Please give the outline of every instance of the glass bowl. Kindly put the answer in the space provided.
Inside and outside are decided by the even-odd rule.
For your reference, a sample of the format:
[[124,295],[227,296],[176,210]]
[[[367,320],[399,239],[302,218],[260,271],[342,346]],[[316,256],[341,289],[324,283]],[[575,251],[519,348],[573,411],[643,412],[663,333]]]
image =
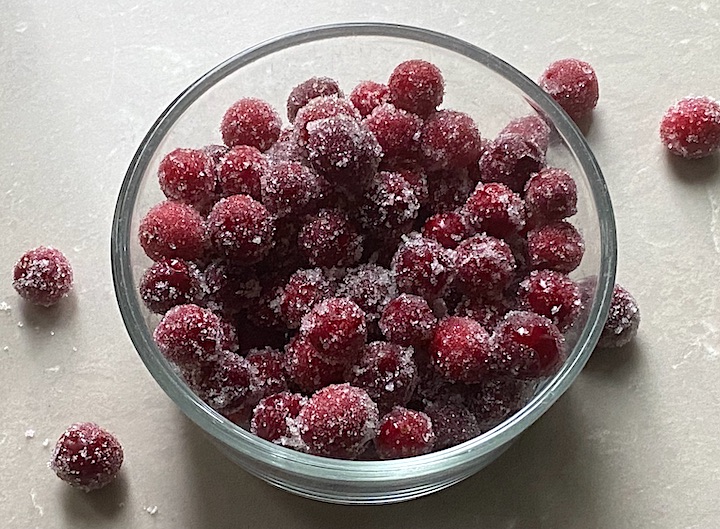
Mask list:
[[[467,42],[436,32],[399,25],[368,23],[354,23],[324,26],[298,31],[266,42],[242,52],[209,71],[177,97],[155,122],[137,150],[121,187],[112,227],[112,268],[117,299],[126,328],[143,362],[160,386],[190,419],[203,429],[226,456],[247,471],[279,487],[307,497],[330,502],[350,504],[374,504],[404,501],[437,491],[469,477],[498,457],[566,391],[583,367],[596,344],[608,310],[616,266],[615,226],[609,194],[594,156],[573,122],[535,83],[501,59]],[[157,182],[157,168],[164,154],[178,147],[196,147],[220,142],[219,123],[224,112],[236,99],[246,96],[262,97],[282,112],[290,88],[313,75],[326,75],[338,80],[346,92],[362,79],[385,80],[395,65],[410,58],[421,58],[439,65],[447,83],[444,107],[468,112],[479,125],[483,137],[493,138],[510,119],[533,113],[542,115],[553,129],[547,164],[565,168],[574,176],[578,187],[578,214],[571,220],[583,235],[587,246],[581,265],[572,275],[576,280],[586,278],[587,302],[580,323],[568,337],[569,356],[557,373],[538,386],[532,399],[519,412],[488,432],[465,443],[430,454],[404,459],[380,461],[346,461],[305,454],[261,440],[223,417],[198,398],[156,348],[151,335],[159,317],[148,312],[138,294],[139,279],[150,262],[139,245],[137,233],[140,220],[150,207],[164,199]]]

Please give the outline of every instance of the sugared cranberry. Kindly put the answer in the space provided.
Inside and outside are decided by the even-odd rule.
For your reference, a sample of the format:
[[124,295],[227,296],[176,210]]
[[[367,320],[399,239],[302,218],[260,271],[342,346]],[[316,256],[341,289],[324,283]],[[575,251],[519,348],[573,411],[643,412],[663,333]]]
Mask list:
[[391,74],[388,82],[392,103],[397,107],[424,117],[434,111],[442,102],[444,94],[444,80],[438,67],[424,60],[408,60],[398,65]]
[[550,270],[535,270],[524,280],[519,284],[518,297],[521,308],[528,310],[547,317],[563,332],[569,328],[576,320],[582,307],[579,286],[571,279],[563,273]]
[[220,318],[211,311],[192,304],[186,304],[171,308],[164,316],[155,329],[153,336],[156,344],[165,357],[182,367],[192,367],[197,364],[214,360],[220,350],[220,344],[222,339],[221,322]]
[[484,183],[497,182],[507,185],[513,191],[520,193],[531,175],[539,171],[544,165],[544,156],[537,144],[522,135],[514,133],[507,133],[499,136],[488,144],[479,162],[480,178]]
[[430,417],[425,413],[401,407],[395,407],[380,420],[378,431],[375,441],[375,447],[379,457],[383,459],[392,459],[410,457],[425,454],[431,452],[435,443],[435,435]]
[[521,409],[533,395],[534,383],[510,378],[490,378],[485,380],[480,384],[473,386],[473,391],[465,396],[466,405],[476,418],[482,432],[488,431],[498,425]]
[[269,170],[267,158],[257,148],[244,145],[238,145],[229,150],[221,159],[216,168],[219,189],[221,197],[226,197],[238,194],[246,194],[257,200],[261,200],[261,177]]
[[73,281],[73,273],[70,263],[60,251],[50,247],[41,246],[24,253],[14,266],[13,275],[13,287],[21,297],[31,303],[47,307],[55,304],[68,294],[72,287]]
[[342,97],[342,93],[336,80],[326,77],[311,77],[293,88],[288,98],[286,107],[289,121],[293,122],[299,110],[306,105],[311,100],[317,97],[324,96],[337,96]]
[[216,169],[218,164],[219,164],[224,156],[226,156],[230,149],[224,145],[210,144],[205,146],[201,149],[210,159],[212,166]]
[[460,169],[478,161],[482,153],[482,141],[477,126],[470,116],[461,112],[450,110],[441,110],[432,114],[425,122],[422,128],[420,146],[425,163],[430,170],[443,169]]
[[202,294],[202,275],[195,264],[178,259],[164,259],[154,263],[146,270],[141,279],[139,289],[141,297],[148,309],[157,313],[163,313],[174,306],[199,302]]
[[99,489],[111,483],[116,477],[121,467],[124,457],[122,446],[114,435],[92,422],[79,422],[71,425],[61,436],[56,443],[49,465],[59,478],[71,485],[86,491]]
[[178,148],[166,155],[160,163],[158,173],[160,188],[168,199],[184,202],[192,205],[205,206],[211,202],[216,184],[211,157],[202,149],[188,149]]
[[296,421],[298,415],[307,402],[307,397],[285,391],[261,399],[254,409],[250,425],[250,431],[257,436],[280,445],[295,448],[300,448],[301,443]]
[[204,256],[208,245],[204,221],[200,214],[191,206],[173,201],[164,201],[151,208],[140,222],[139,231],[139,242],[148,257],[154,260],[159,260],[163,258],[176,258],[188,260],[197,260]]
[[385,307],[397,294],[397,290],[394,278],[389,270],[378,265],[368,263],[349,270],[338,287],[338,296],[349,298],[359,306],[364,312],[368,321],[377,321]]
[[419,295],[430,301],[442,297],[451,278],[452,262],[447,250],[436,241],[417,236],[406,237],[393,257],[391,266],[399,291]]
[[284,287],[279,302],[280,302],[279,311],[288,328],[299,328],[302,317],[309,312],[315,303],[334,295],[336,286],[318,267],[313,269],[299,269],[292,275]]
[[480,183],[465,203],[464,210],[471,225],[479,232],[484,232],[490,235],[502,238],[519,233],[525,225],[526,217],[524,200],[503,183]]
[[244,98],[235,102],[226,112],[221,123],[221,131],[224,143],[231,148],[240,145],[245,145],[257,148],[261,151],[267,150],[279,137],[281,130],[282,122],[280,117],[270,104],[257,98]]
[[297,142],[294,128],[287,128],[282,131],[278,140],[268,150],[263,153],[270,162],[275,162],[282,161],[286,162],[290,161],[297,162],[306,163],[305,154],[304,150]]
[[443,170],[428,172],[427,176],[428,186],[428,193],[427,210],[433,213],[440,213],[449,211],[453,211],[463,206],[475,187],[475,183],[471,179],[467,170],[465,168],[456,170]]
[[270,212],[280,218],[288,216],[298,216],[316,211],[328,187],[327,181],[311,169],[297,162],[278,162],[271,164],[270,169],[261,176],[261,190],[262,202]]
[[379,327],[384,336],[390,341],[401,345],[418,347],[426,345],[430,339],[437,320],[428,303],[424,298],[410,294],[402,294],[387,304],[379,321]]
[[314,346],[322,356],[331,362],[342,363],[346,365],[354,361],[365,342],[367,334],[366,317],[364,311],[354,302],[348,298],[329,298],[315,304],[308,314],[302,318],[300,329],[301,336]]
[[220,335],[219,346],[222,351],[237,352],[240,348],[239,338],[236,326],[231,321],[221,318],[220,325]]
[[350,101],[358,110],[362,116],[367,116],[378,106],[384,103],[389,103],[391,96],[388,86],[374,81],[363,81],[354,87],[349,96]]
[[711,155],[720,148],[720,102],[708,97],[691,97],[681,99],[669,108],[663,116],[660,126],[660,137],[663,144],[668,148],[671,153],[687,158],[699,158]]
[[534,379],[552,375],[564,358],[564,338],[556,326],[546,317],[528,311],[512,311],[507,314],[502,322],[496,327],[493,340],[498,358],[498,375],[513,377],[520,379]]
[[372,113],[365,118],[364,122],[376,138],[381,147],[384,154],[384,159],[411,159],[416,157],[420,146],[420,133],[423,123],[421,119],[416,115],[398,108],[391,104],[385,103],[374,108]]
[[442,401],[432,402],[426,407],[425,412],[431,419],[436,439],[434,449],[439,450],[460,444],[476,437],[482,433],[476,418],[466,406],[460,402]]
[[420,205],[423,206],[427,204],[429,200],[429,193],[427,175],[423,168],[414,164],[412,167],[399,167],[395,170],[391,171],[398,174],[408,182]]
[[468,292],[483,294],[496,293],[502,291],[512,278],[516,267],[514,257],[510,248],[504,240],[487,235],[476,235],[460,243],[456,249],[454,265],[456,277]]
[[228,316],[235,315],[249,308],[256,303],[261,293],[261,285],[253,267],[231,267],[224,261],[214,261],[207,266],[204,273],[206,293],[204,305],[213,310]]
[[549,65],[540,77],[538,84],[546,92],[563,108],[572,119],[576,121],[590,113],[596,106],[599,95],[599,90],[597,76],[591,65],[581,60],[569,58],[556,61]]
[[311,265],[325,267],[349,266],[357,263],[362,255],[363,245],[363,238],[352,225],[345,214],[338,210],[321,210],[319,213],[310,218],[306,224],[302,227],[298,236],[298,243],[301,253]]
[[298,416],[298,422],[301,438],[306,444],[310,453],[323,456],[338,458],[355,459],[373,439],[378,425],[378,412],[377,407],[364,390],[345,384],[328,386],[315,393],[301,410]]
[[455,316],[462,316],[470,318],[476,321],[487,329],[494,329],[500,322],[507,313],[515,307],[515,300],[496,295],[485,298],[473,295],[463,297],[460,302],[456,305],[454,312]]
[[535,226],[564,219],[573,215],[577,212],[577,186],[571,175],[565,170],[558,168],[544,168],[538,173],[532,176],[525,186],[525,204],[530,224]]
[[451,211],[436,214],[427,219],[422,229],[422,235],[426,238],[435,240],[447,248],[454,249],[461,242],[472,234],[472,230],[466,221],[464,216],[457,212]]
[[311,393],[331,384],[343,382],[346,365],[342,363],[334,363],[325,359],[310,342],[299,336],[295,336],[286,347],[286,369],[291,382],[296,387],[303,392]]
[[640,321],[640,312],[636,301],[632,295],[624,288],[617,283],[614,287],[608,317],[605,323],[600,339],[598,343],[598,347],[607,348],[618,348],[624,346],[636,336]]
[[311,100],[303,107],[299,110],[294,123],[294,133],[296,141],[301,147],[306,145],[308,137],[308,126],[313,122],[336,116],[346,116],[358,121],[362,117],[350,101],[344,98],[335,96],[321,96]]
[[417,381],[417,368],[413,359],[413,348],[387,342],[377,341],[368,344],[363,348],[357,361],[350,367],[346,380],[353,386],[363,388],[377,405],[381,414],[386,413],[395,406],[404,406],[409,402]]
[[227,351],[221,351],[216,357],[213,362],[185,371],[185,377],[192,390],[215,410],[225,415],[234,415],[242,422],[249,420],[252,410],[262,396],[257,386],[258,380],[254,376],[254,371],[247,359],[239,354]]
[[409,226],[417,216],[420,208],[419,202],[410,183],[398,173],[388,172],[383,171],[374,176],[372,183],[364,198],[364,202],[361,207],[359,215],[362,226],[369,231],[375,231],[382,230],[387,233]]
[[489,372],[492,363],[490,337],[487,331],[477,322],[469,318],[463,317],[451,316],[440,321],[435,329],[430,345],[430,353],[433,366],[443,378],[451,382],[477,383]]
[[530,259],[530,264],[533,269],[550,269],[565,273],[569,273],[578,267],[582,259],[585,247],[583,237],[572,224],[565,221],[560,221],[535,228],[527,233],[528,252]]
[[268,273],[260,278],[261,289],[260,296],[250,309],[247,314],[249,320],[260,327],[267,328],[282,328],[282,318],[280,310],[280,302],[284,286],[288,278],[283,274]]
[[270,213],[263,205],[247,195],[233,195],[217,202],[208,216],[207,223],[211,242],[216,250],[240,266],[245,266],[253,264],[265,257],[272,247],[275,228],[273,219]]
[[517,118],[510,121],[501,131],[499,135],[510,133],[519,134],[537,145],[542,153],[546,153],[549,144],[550,134],[550,128],[544,119],[536,115],[529,115],[523,117]]
[[254,383],[255,390],[263,397],[284,391],[288,388],[288,378],[286,368],[286,362],[285,353],[271,347],[265,347],[258,349],[253,349],[247,353],[246,359],[250,367]]

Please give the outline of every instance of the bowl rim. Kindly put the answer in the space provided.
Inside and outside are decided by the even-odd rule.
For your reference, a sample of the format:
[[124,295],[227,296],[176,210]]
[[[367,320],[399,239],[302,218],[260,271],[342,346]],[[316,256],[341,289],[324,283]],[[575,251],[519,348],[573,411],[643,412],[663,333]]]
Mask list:
[[[111,266],[115,292],[122,318],[130,338],[146,367],[165,392],[192,421],[218,441],[258,461],[312,478],[381,482],[445,471],[452,467],[477,460],[509,442],[536,421],[567,389],[585,365],[600,336],[609,307],[614,284],[617,255],[614,215],[607,187],[596,159],[576,125],[550,96],[526,76],[506,62],[487,51],[458,38],[428,29],[392,23],[354,22],[314,26],[277,36],[242,51],[209,70],[178,95],[159,116],[141,142],[128,168],[121,186],[113,218],[111,236]],[[133,212],[144,172],[162,139],[185,110],[216,83],[242,67],[278,51],[310,42],[332,39],[337,37],[379,37],[396,38],[428,44],[459,54],[480,64],[509,81],[530,98],[539,111],[547,115],[586,175],[598,215],[601,251],[596,295],[586,323],[564,365],[520,411],[493,429],[459,445],[428,454],[405,459],[377,461],[353,461],[334,459],[302,453],[260,439],[225,418],[193,394],[155,346],[141,311],[129,255]]]

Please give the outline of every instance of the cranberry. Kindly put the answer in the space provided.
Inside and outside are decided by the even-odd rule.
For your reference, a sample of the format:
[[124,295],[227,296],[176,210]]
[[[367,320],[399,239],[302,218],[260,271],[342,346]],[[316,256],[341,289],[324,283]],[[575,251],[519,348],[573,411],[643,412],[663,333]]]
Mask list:
[[429,190],[428,186],[427,175],[422,167],[418,166],[413,166],[412,168],[406,167],[400,167],[396,170],[392,171],[398,174],[408,182],[420,205],[423,206],[427,204],[429,200]]
[[478,383],[489,371],[492,359],[491,352],[490,335],[480,324],[470,318],[453,316],[441,320],[435,329],[430,346],[430,353],[433,366],[443,378],[451,382]]
[[337,96],[342,97],[342,93],[336,80],[326,77],[311,77],[293,88],[287,100],[287,115],[290,122],[293,122],[299,110],[306,105],[311,100],[317,97],[324,96]]
[[297,142],[294,128],[283,129],[278,139],[264,154],[270,162],[277,162],[282,161],[286,162],[290,161],[303,163],[307,163],[305,156],[305,152],[301,146]]
[[468,408],[460,402],[442,401],[432,402],[426,407],[425,412],[431,419],[436,439],[434,449],[439,450],[460,444],[480,435],[482,432],[476,418]]
[[210,311],[193,304],[186,304],[171,308],[164,316],[155,329],[153,336],[156,344],[165,357],[182,367],[192,367],[198,364],[214,360],[220,350],[220,344],[223,337],[220,318]]
[[267,328],[278,328],[282,327],[282,319],[280,309],[280,302],[283,291],[283,287],[286,283],[288,278],[283,274],[269,273],[261,278],[261,291],[259,297],[247,315],[249,320],[260,327]]
[[361,116],[355,107],[345,98],[334,96],[321,96],[311,100],[303,107],[299,111],[294,122],[294,132],[297,143],[302,147],[307,145],[309,125],[316,121],[336,116],[346,116],[358,121]]
[[303,392],[310,393],[334,383],[339,383],[343,381],[346,366],[342,363],[334,363],[325,359],[310,342],[297,335],[286,347],[286,369],[292,383]]
[[350,101],[358,110],[362,116],[368,116],[373,110],[373,109],[384,103],[388,103],[391,97],[389,87],[384,84],[378,83],[374,81],[363,81],[356,85],[353,89],[349,96]]
[[221,123],[221,131],[224,143],[231,148],[240,145],[245,145],[257,148],[261,151],[267,150],[279,138],[282,123],[279,115],[267,102],[254,98],[244,98],[235,102],[226,112]]
[[639,308],[635,299],[627,290],[617,283],[614,287],[608,317],[605,323],[600,339],[598,343],[598,347],[607,348],[618,348],[624,346],[636,336],[640,321],[640,315]]
[[140,222],[139,231],[139,242],[148,257],[156,261],[165,258],[176,258],[188,260],[196,260],[202,258],[207,248],[207,237],[203,218],[195,209],[188,205],[172,201],[164,201],[151,208]]
[[328,298],[314,305],[310,312],[302,318],[300,329],[301,336],[314,346],[322,356],[330,362],[348,364],[354,361],[365,342],[367,334],[366,316],[363,310],[354,302],[348,298]]
[[201,149],[209,158],[212,166],[217,174],[217,165],[221,162],[223,157],[227,155],[230,150],[227,146],[223,145],[211,144],[207,145]]
[[409,226],[418,214],[420,206],[419,202],[410,183],[398,173],[387,172],[383,171],[377,174],[365,196],[365,200],[360,211],[360,219],[362,226],[371,231],[383,230],[385,232],[392,232]]
[[254,389],[262,396],[267,396],[287,390],[288,386],[288,378],[286,368],[286,362],[285,353],[271,347],[265,347],[263,348],[250,350],[247,354],[246,359],[249,365],[254,385]]
[[300,411],[298,421],[301,438],[306,444],[310,453],[330,457],[352,459],[356,458],[374,438],[378,422],[378,412],[377,407],[364,390],[345,384],[327,386],[314,394]]
[[532,397],[535,384],[511,378],[490,378],[473,387],[474,391],[466,396],[465,400],[468,408],[474,415],[482,432],[488,431],[503,422],[522,408]]
[[563,332],[573,324],[579,315],[582,305],[579,286],[575,282],[564,274],[551,270],[535,270],[530,273],[529,277],[521,282],[518,293],[518,297],[521,307],[525,309],[547,317]]
[[660,137],[663,144],[668,148],[671,153],[687,158],[699,158],[708,156],[720,149],[720,102],[708,97],[687,97],[678,101],[667,110],[662,119],[660,126]]
[[116,477],[121,467],[124,457],[122,446],[114,435],[92,422],[79,422],[71,425],[61,436],[56,443],[49,465],[59,478],[71,485],[86,491],[99,489],[111,483]]
[[302,227],[298,236],[298,243],[301,253],[311,265],[324,267],[349,266],[355,264],[361,259],[363,248],[363,238],[350,223],[346,215],[338,210],[322,210],[314,216]]
[[266,256],[272,247],[275,228],[274,221],[271,215],[263,205],[247,195],[233,195],[217,202],[208,216],[207,222],[210,239],[215,249],[221,254],[241,266],[247,266],[258,262]]
[[464,210],[471,225],[479,232],[484,232],[490,235],[502,238],[506,238],[511,235],[519,233],[524,227],[526,218],[525,211],[525,204],[522,198],[503,183],[480,183],[464,204]]
[[426,117],[438,107],[442,102],[444,94],[444,80],[438,67],[426,61],[420,60],[409,60],[398,65],[391,73],[388,84],[392,103],[397,107],[416,114],[422,117]]
[[338,296],[349,298],[359,306],[364,312],[368,321],[377,321],[385,307],[397,294],[396,284],[389,269],[373,264],[364,264],[348,271],[338,288]]
[[475,123],[471,117],[464,113],[451,110],[441,110],[431,115],[425,122],[422,128],[421,139],[421,151],[428,169],[462,169],[479,160],[482,153],[482,143],[480,134]]
[[419,295],[430,301],[442,297],[451,278],[452,266],[451,259],[445,248],[435,241],[417,236],[406,237],[393,257],[391,266],[399,291]]
[[517,118],[510,121],[501,131],[499,135],[510,133],[518,134],[537,145],[542,153],[546,153],[549,144],[550,136],[550,128],[544,119],[536,115],[529,115],[523,117]]
[[261,200],[261,177],[269,170],[267,158],[257,148],[244,145],[238,145],[229,150],[221,159],[217,167],[217,176],[220,194],[223,197],[239,194],[246,194],[257,200]]
[[464,216],[457,212],[451,211],[436,214],[427,219],[422,229],[422,233],[423,237],[437,241],[446,248],[454,249],[462,241],[472,235],[471,229],[466,221]]
[[456,316],[462,316],[470,318],[476,321],[487,329],[494,329],[508,312],[514,308],[514,301],[502,296],[497,296],[485,298],[476,296],[467,296],[462,298],[455,308],[454,312]]
[[327,181],[311,169],[297,162],[276,162],[271,165],[269,170],[261,176],[261,191],[262,201],[268,210],[279,218],[310,213],[316,210],[328,187]]
[[193,205],[202,205],[211,202],[216,183],[211,159],[206,152],[200,149],[186,149],[178,148],[166,155],[160,163],[158,173],[159,184],[163,192],[168,199],[184,202]]
[[419,117],[411,113],[395,107],[387,102],[374,108],[371,114],[366,117],[364,122],[368,128],[375,136],[383,151],[385,160],[392,159],[406,159],[416,157],[419,149],[420,133],[423,123]]
[[388,342],[377,341],[369,344],[363,348],[357,361],[350,367],[346,380],[353,386],[364,389],[377,405],[380,413],[386,413],[395,406],[404,406],[409,402],[417,382],[417,369],[413,359],[413,349]]
[[427,344],[432,336],[432,332],[438,321],[427,302],[424,298],[410,294],[401,294],[386,305],[379,322],[380,329],[384,336],[390,341],[401,345],[419,347]]
[[515,192],[520,193],[531,175],[539,171],[544,165],[544,156],[537,144],[522,135],[514,133],[504,133],[488,144],[479,162],[480,176],[481,180],[486,183],[495,182],[503,183]]
[[212,310],[220,312],[225,315],[235,315],[249,308],[256,303],[261,293],[261,286],[256,273],[251,267],[233,267],[228,265],[223,261],[214,261],[207,266],[204,273],[206,290],[205,305]]
[[295,448],[300,448],[302,443],[299,438],[298,428],[295,423],[300,411],[307,403],[307,398],[301,395],[285,391],[268,396],[260,400],[253,411],[253,415],[250,425],[250,431],[257,436],[280,445]]
[[23,254],[14,267],[13,274],[13,287],[22,298],[33,304],[48,307],[55,304],[68,294],[72,287],[73,281],[73,273],[70,263],[60,251],[50,247],[40,246]]
[[552,375],[564,359],[564,338],[556,326],[546,317],[528,311],[513,311],[508,313],[495,330],[493,340],[498,358],[498,374],[524,380],[544,377]]
[[502,291],[513,277],[516,266],[512,251],[505,241],[486,235],[476,235],[464,241],[457,247],[455,257],[455,270],[457,278],[468,292],[481,293],[496,293]]
[[279,302],[279,309],[283,320],[289,328],[299,328],[302,317],[307,314],[315,303],[334,295],[336,287],[332,281],[318,268],[312,269],[299,269],[292,275],[283,289]]
[[148,309],[157,313],[164,313],[174,306],[183,304],[198,303],[203,293],[203,277],[195,264],[177,259],[164,259],[154,263],[146,270],[141,279],[139,289],[141,297]]
[[584,254],[584,241],[582,236],[573,225],[564,220],[536,228],[528,232],[527,238],[530,263],[533,269],[549,269],[569,273],[578,267]]
[[240,344],[236,326],[226,319],[221,319],[220,324],[220,334],[219,347],[222,351],[237,352],[240,348]]
[[185,377],[192,390],[215,410],[225,415],[234,415],[241,421],[247,421],[252,410],[262,396],[257,387],[258,380],[253,377],[253,369],[247,359],[236,353],[224,351],[217,355],[213,362],[186,371]]
[[392,459],[410,457],[425,454],[432,451],[435,443],[435,435],[430,417],[425,413],[401,407],[395,407],[380,420],[377,436],[375,440],[375,447],[379,457],[383,459]]
[[442,170],[429,172],[427,177],[428,185],[428,194],[427,209],[432,213],[440,213],[449,211],[453,211],[463,206],[475,187],[475,184],[466,169],[460,169],[458,170]]
[[525,198],[526,208],[530,223],[535,226],[561,220],[577,213],[577,187],[574,180],[567,171],[557,168],[544,168],[538,173],[532,176],[525,186]]
[[596,106],[599,95],[598,80],[595,72],[591,65],[581,60],[569,58],[556,61],[549,65],[540,77],[538,84],[546,92],[563,108],[572,119],[576,121],[589,114]]

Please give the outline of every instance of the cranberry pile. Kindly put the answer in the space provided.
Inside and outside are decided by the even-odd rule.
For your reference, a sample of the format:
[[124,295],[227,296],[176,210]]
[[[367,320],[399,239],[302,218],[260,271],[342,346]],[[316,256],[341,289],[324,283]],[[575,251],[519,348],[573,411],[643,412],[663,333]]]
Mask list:
[[[269,103],[249,97],[235,102],[220,120],[223,145],[176,149],[161,160],[158,178],[167,200],[150,209],[140,223],[139,241],[153,262],[140,282],[140,293],[149,310],[163,315],[153,334],[160,351],[177,366],[190,387],[214,409],[266,440],[308,453],[335,458],[390,458],[414,456],[456,445],[496,426],[523,406],[538,381],[553,374],[566,358],[564,334],[576,324],[583,305],[580,286],[568,275],[580,265],[585,247],[582,235],[567,219],[576,213],[577,189],[571,174],[545,163],[551,129],[536,115],[513,120],[495,137],[483,137],[471,115],[441,107],[446,86],[439,68],[423,60],[409,60],[395,67],[386,84],[370,81],[358,84],[347,98],[335,80],[324,77],[308,79],[291,90],[287,103],[288,127]],[[594,106],[593,94],[576,109],[579,114]]]

